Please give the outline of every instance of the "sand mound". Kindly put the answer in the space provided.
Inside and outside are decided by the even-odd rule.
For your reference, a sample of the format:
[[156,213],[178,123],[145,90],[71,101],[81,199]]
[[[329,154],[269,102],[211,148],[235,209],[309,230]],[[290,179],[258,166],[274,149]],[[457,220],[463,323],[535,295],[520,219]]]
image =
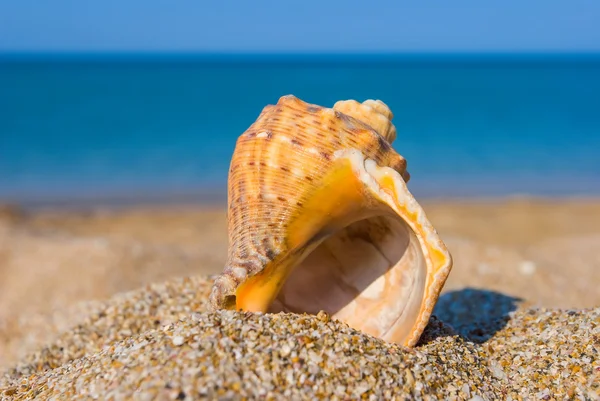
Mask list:
[[[206,313],[206,298],[212,281],[201,277],[171,281],[116,296],[104,303],[98,303],[72,327],[43,349],[30,355],[0,379],[0,394],[9,399],[70,399],[76,397],[91,399],[192,399],[205,398],[238,399],[242,397],[273,399],[312,399],[325,397],[329,399],[419,399],[428,395],[440,399],[501,399],[600,398],[600,309],[569,311],[535,309],[513,312],[510,304],[497,304],[502,296],[488,291],[474,290],[459,292],[440,300],[435,312],[453,323],[454,329],[433,317],[419,346],[412,350],[386,343],[356,331],[322,314],[317,316],[287,314],[269,315],[245,314],[234,312]],[[469,304],[481,306],[468,313]],[[485,312],[497,310],[486,318]]]

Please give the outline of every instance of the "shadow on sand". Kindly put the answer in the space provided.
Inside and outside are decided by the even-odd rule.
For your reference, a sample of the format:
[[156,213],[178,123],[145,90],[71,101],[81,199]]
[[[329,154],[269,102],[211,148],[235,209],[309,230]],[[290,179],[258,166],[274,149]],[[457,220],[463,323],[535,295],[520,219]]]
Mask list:
[[517,309],[522,299],[502,294],[494,291],[471,288],[467,288],[460,290],[447,292],[440,297],[434,309],[430,322],[419,344],[425,344],[441,336],[454,335],[458,334],[466,340],[479,344],[484,343],[505,327],[509,320],[509,314]]

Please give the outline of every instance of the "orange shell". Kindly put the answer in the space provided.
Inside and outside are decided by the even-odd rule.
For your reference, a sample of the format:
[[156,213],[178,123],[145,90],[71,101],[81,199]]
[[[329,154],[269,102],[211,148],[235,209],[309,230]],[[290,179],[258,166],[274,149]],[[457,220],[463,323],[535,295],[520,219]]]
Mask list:
[[423,331],[452,266],[452,257],[406,186],[409,176],[404,158],[397,154],[390,144],[396,136],[392,113],[383,102],[370,100],[360,104],[354,100],[338,102],[330,109],[306,103],[292,96],[283,96],[276,105],[265,107],[255,123],[238,139],[230,167],[228,186],[228,216],[229,250],[226,267],[214,284],[210,299],[212,307],[258,312],[300,312],[317,313],[322,309],[353,327],[385,340],[413,346]]

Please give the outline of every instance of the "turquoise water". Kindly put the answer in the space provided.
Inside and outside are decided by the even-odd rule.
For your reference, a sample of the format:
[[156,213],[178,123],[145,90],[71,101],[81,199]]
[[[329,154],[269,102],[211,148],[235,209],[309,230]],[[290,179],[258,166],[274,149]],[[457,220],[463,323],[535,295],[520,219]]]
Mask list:
[[265,104],[275,103],[281,95],[293,94],[308,102],[330,106],[339,99],[381,99],[392,108],[399,135],[394,147],[407,158],[412,177],[410,188],[419,196],[443,196],[466,197],[521,194],[538,195],[600,195],[600,57],[526,57],[508,56],[486,57],[445,56],[313,57],[309,56],[163,57],[0,57],[0,201],[28,202],[103,201],[124,199],[169,200],[186,197],[222,199],[225,193],[228,165],[236,139],[255,119]]

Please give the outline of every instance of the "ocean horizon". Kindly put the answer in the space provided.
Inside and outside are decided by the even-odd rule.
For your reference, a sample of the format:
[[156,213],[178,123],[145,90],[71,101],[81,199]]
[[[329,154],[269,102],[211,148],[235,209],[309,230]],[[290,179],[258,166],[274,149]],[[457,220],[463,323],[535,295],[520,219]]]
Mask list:
[[412,178],[408,186],[417,197],[479,198],[516,195],[554,197],[600,195],[600,70],[600,54],[137,54],[13,53],[0,56],[0,202],[41,205],[48,204],[169,202],[174,201],[221,202],[225,199],[227,173],[236,138],[253,122],[266,104],[274,104],[281,96],[292,94],[307,102],[330,107],[340,99],[380,99],[391,107],[399,136],[392,146],[407,159]]

